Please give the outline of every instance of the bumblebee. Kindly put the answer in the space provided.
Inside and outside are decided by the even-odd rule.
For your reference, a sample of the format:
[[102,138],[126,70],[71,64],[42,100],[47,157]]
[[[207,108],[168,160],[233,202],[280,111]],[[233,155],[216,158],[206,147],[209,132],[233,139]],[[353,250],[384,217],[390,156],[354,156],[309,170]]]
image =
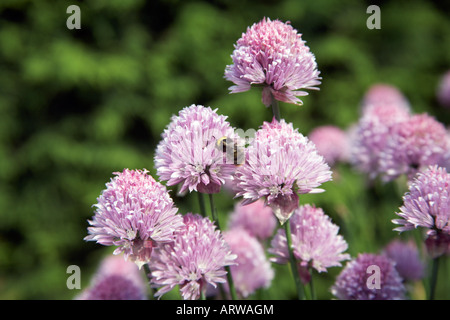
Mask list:
[[232,163],[237,166],[241,166],[245,161],[245,147],[239,146],[239,142],[235,139],[230,138],[226,136],[224,136],[217,140],[216,144],[216,148],[221,151],[225,155],[225,164],[230,164]]

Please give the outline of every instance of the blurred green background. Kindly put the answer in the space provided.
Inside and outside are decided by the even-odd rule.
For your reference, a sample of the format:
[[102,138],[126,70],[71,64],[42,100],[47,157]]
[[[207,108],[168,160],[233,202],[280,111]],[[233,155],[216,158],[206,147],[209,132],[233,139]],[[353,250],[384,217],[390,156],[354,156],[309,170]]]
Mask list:
[[[366,8],[375,2],[346,0],[336,1],[314,0],[251,1],[129,0],[62,1],[1,0],[0,9],[0,299],[71,299],[80,291],[66,289],[67,266],[80,265],[83,288],[87,285],[101,258],[112,252],[111,248],[83,241],[96,199],[114,172],[129,168],[147,168],[156,177],[153,162],[154,150],[171,115],[192,104],[211,106],[227,116],[233,126],[244,129],[257,128],[272,117],[271,110],[263,107],[259,90],[230,95],[227,91],[230,84],[223,78],[225,66],[230,63],[234,43],[249,26],[265,17],[289,21],[300,32],[315,55],[323,80],[319,91],[311,91],[301,107],[281,103],[281,115],[306,135],[317,125],[333,124],[345,129],[358,120],[360,100],[370,85],[381,82],[397,86],[410,101],[414,112],[427,112],[449,126],[450,113],[437,104],[436,92],[440,76],[450,67],[450,3],[443,1],[385,1],[376,3],[381,7],[381,30],[368,30]],[[386,243],[399,236],[390,221],[401,204],[402,186],[398,183],[368,185],[365,177],[345,164],[339,164],[333,181],[325,184],[326,193],[302,197],[301,202],[319,205],[341,226],[341,232],[349,243],[349,251],[354,257],[360,252],[379,252]],[[271,289],[259,292],[250,298],[289,299],[296,295],[287,266],[275,266],[277,276]],[[329,289],[341,268],[330,268],[328,273],[316,276],[317,298],[331,299]],[[450,299],[449,264],[448,259],[441,267],[436,297]],[[193,195],[177,198],[175,188],[170,189],[180,212],[198,211],[197,198]],[[81,8],[81,30],[66,29],[67,8],[72,3]],[[224,193],[217,195],[217,207],[224,222],[235,204],[229,194]],[[423,286],[415,285],[417,297],[422,297]],[[400,237],[422,236],[413,232]]]

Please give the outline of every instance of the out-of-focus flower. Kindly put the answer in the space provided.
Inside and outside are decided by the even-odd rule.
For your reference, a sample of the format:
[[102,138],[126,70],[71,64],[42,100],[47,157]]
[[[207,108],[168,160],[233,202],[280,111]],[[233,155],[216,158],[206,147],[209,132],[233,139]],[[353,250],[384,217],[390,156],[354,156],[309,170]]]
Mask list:
[[[337,266],[341,266],[341,261],[350,259],[350,255],[342,252],[347,251],[348,245],[342,236],[338,235],[339,227],[331,222],[331,218],[323,213],[323,209],[308,205],[304,205],[297,208],[289,221],[292,235],[292,244],[294,256],[299,262],[300,267],[307,270],[310,266],[314,268],[319,272],[326,272],[327,268]],[[289,259],[285,230],[280,228],[275,236],[272,240],[269,252],[274,255],[270,260],[277,263],[287,263]]]
[[382,83],[378,83],[373,85],[369,88],[365,94],[362,102],[361,109],[363,115],[371,114],[373,112],[377,113],[376,109],[381,105],[388,105],[393,108],[402,109],[407,113],[409,113],[411,109],[409,102],[400,90],[394,86],[387,84]]
[[428,167],[425,171],[420,171],[409,185],[409,190],[403,197],[403,204],[400,208],[400,212],[395,213],[402,219],[395,219],[391,221],[399,226],[393,230],[401,232],[420,227],[426,228],[428,237],[427,246],[431,255],[435,257],[446,253],[450,253],[450,175],[445,169],[435,165]]
[[117,256],[111,256],[104,259],[96,273],[91,281],[90,287],[87,289],[79,296],[75,299],[82,300],[146,300],[146,283],[143,278],[137,267],[134,263],[126,261],[121,257]]
[[392,127],[396,124],[405,122],[410,117],[409,110],[400,103],[378,103],[372,102],[363,109],[363,114],[353,130],[350,141],[350,161],[358,170],[367,174],[372,179],[376,178],[381,172],[380,165],[381,159],[392,131]]
[[171,186],[181,183],[180,193],[193,190],[204,193],[218,193],[227,179],[231,179],[235,168],[234,159],[229,159],[228,153],[217,147],[217,141],[225,137],[232,139],[237,139],[234,130],[226,120],[226,116],[219,115],[209,107],[198,105],[192,105],[181,110],[178,116],[173,116],[170,123],[162,135],[162,139],[157,147],[155,157],[155,165],[158,175],[162,181],[167,181],[167,185]]
[[447,133],[443,124],[426,114],[413,115],[405,121],[393,125],[387,142],[381,155],[380,164],[380,170],[383,176],[383,180],[388,181],[394,179],[403,174],[407,175],[411,180],[418,171],[430,165],[441,163],[447,151]]
[[264,18],[264,19],[248,28],[236,44],[232,56],[233,64],[226,67],[225,78],[235,84],[230,89],[232,93],[247,91],[253,86],[259,86],[263,88],[262,101],[267,107],[271,104],[272,96],[279,101],[301,105],[302,101],[297,97],[307,95],[303,89],[318,89],[317,86],[321,83],[315,59],[309,48],[301,38],[301,35],[288,23]]
[[189,213],[183,216],[185,225],[182,229],[178,231],[174,242],[162,245],[155,249],[153,260],[150,266],[152,279],[151,282],[153,287],[160,288],[154,296],[159,297],[171,290],[178,285],[183,299],[188,300],[192,300],[199,299],[202,292],[205,293],[208,284],[216,287],[217,283],[224,283],[226,272],[223,267],[235,264],[236,255],[232,253],[227,243],[225,242],[221,233],[208,218],[203,218],[197,214]]
[[439,82],[438,88],[437,91],[437,98],[440,104],[445,107],[450,108],[450,71],[449,69],[442,77]]
[[265,203],[273,209],[275,215],[282,225],[299,205],[298,194],[323,192],[323,189],[318,188],[321,184],[330,180],[332,173],[329,166],[325,162],[323,157],[318,154],[314,144],[296,130],[294,130],[292,124],[287,124],[283,119],[279,122],[274,118],[271,123],[265,122],[257,132],[254,139],[246,151],[246,162],[236,170],[235,177],[236,181],[235,188],[237,192],[236,197],[243,196],[243,205],[251,203],[261,198],[265,198]]
[[324,157],[329,166],[332,166],[336,163],[342,161],[347,161],[349,154],[350,150],[348,138],[347,133],[341,129],[335,126],[331,125],[325,125],[316,128],[312,130],[308,136],[310,140],[316,145],[317,152]]
[[423,262],[420,258],[418,249],[413,241],[404,242],[396,239],[390,242],[384,249],[383,253],[388,257],[395,262],[395,267],[399,274],[404,280],[408,280],[413,281],[418,280],[424,277],[424,272],[425,266]]
[[242,205],[242,203],[237,203],[234,208],[234,210],[230,216],[228,228],[231,229],[241,228],[247,231],[251,235],[260,240],[265,240],[272,236],[277,224],[277,221],[270,206],[264,206],[264,200],[260,199],[248,205]]
[[405,289],[402,279],[395,268],[395,263],[386,256],[366,253],[359,254],[357,258],[348,262],[337,278],[335,283],[331,289],[332,294],[340,300],[401,300],[405,298]]
[[144,264],[149,262],[154,247],[160,243],[174,241],[174,232],[183,226],[182,216],[177,214],[177,210],[165,187],[154,179],[146,170],[134,170],[124,169],[123,172],[116,172],[114,178],[105,186],[107,187],[97,199],[98,203],[94,205],[96,210],[88,228],[89,235],[83,238],[88,241],[95,241],[100,244],[108,246],[118,246],[114,254],[124,253],[125,258],[135,262],[140,268]]
[[246,298],[260,288],[267,288],[269,287],[274,276],[274,271],[265,254],[264,249],[258,240],[254,237],[248,234],[245,230],[239,228],[225,231],[224,234],[224,238],[230,247],[232,252],[237,255],[236,264],[230,267],[230,271],[232,275],[236,291],[241,297]]

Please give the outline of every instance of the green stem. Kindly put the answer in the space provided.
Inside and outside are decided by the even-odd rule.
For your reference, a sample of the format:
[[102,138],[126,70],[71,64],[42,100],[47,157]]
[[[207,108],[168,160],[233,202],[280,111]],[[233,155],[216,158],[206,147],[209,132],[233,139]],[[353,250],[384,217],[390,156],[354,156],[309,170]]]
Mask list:
[[199,205],[200,209],[200,212],[203,217],[206,217],[206,211],[204,197],[203,193],[199,192],[197,192],[198,196]]
[[271,103],[273,114],[274,116],[277,121],[280,121],[281,117],[279,107],[278,101],[276,100],[272,94],[271,95],[272,100]]
[[286,234],[287,245],[289,254],[290,265],[291,269],[295,282],[297,291],[297,295],[299,300],[303,300],[304,289],[299,276],[296,260],[293,252],[292,243],[291,230],[289,221],[286,221],[284,225]]
[[429,300],[434,300],[436,284],[437,284],[437,279],[439,264],[439,257],[437,257],[433,259],[432,264],[431,277],[430,281]]
[[316,296],[313,280],[313,271],[312,266],[310,269],[309,267],[310,278],[311,276],[309,286],[310,287],[311,297],[312,300],[316,300]]
[[[237,299],[236,291],[235,289],[233,280],[230,267],[229,266],[225,266],[225,270],[227,271],[227,280],[231,297],[232,301]],[[222,231],[216,209],[214,203],[213,194],[209,194],[210,205],[211,209],[211,215],[213,220],[217,225],[219,231]]]
[[[151,281],[151,271],[148,264],[144,264],[144,270],[146,278],[149,280],[149,284]],[[149,299],[152,300],[153,300],[154,292],[153,287],[152,289],[150,285],[149,290]]]

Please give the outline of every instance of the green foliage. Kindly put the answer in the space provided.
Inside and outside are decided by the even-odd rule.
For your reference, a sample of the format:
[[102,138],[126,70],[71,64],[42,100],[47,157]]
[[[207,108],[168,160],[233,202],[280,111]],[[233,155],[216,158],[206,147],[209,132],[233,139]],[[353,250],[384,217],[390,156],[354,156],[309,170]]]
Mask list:
[[[281,115],[306,135],[317,125],[334,124],[346,129],[358,119],[360,99],[369,86],[377,82],[394,84],[408,97],[415,112],[429,112],[448,126],[450,115],[437,104],[435,94],[440,76],[450,67],[450,30],[449,7],[438,1],[392,1],[381,4],[381,30],[366,29],[368,1],[302,1],[292,0],[252,2],[248,1],[104,0],[72,2],[81,7],[81,30],[66,29],[67,2],[21,0],[0,2],[0,299],[72,299],[77,293],[66,288],[66,267],[75,264],[81,267],[83,287],[87,285],[101,258],[112,249],[83,241],[96,199],[114,172],[129,168],[147,168],[154,175],[153,154],[162,132],[173,114],[192,103],[210,106],[227,116],[233,126],[244,129],[257,128],[272,117],[271,110],[263,107],[259,90],[232,95],[227,92],[230,84],[222,77],[235,43],[246,28],[266,16],[272,19],[290,20],[316,56],[323,81],[319,91],[311,91],[301,107],[281,103]],[[325,194],[304,196],[301,201],[321,206],[340,226],[353,257],[364,251],[379,252],[388,241],[397,236],[390,221],[401,202],[402,193],[396,184],[367,186],[365,177],[343,164],[339,166],[334,181],[325,184]],[[295,295],[291,279],[283,266],[276,266],[277,276],[272,289],[259,292],[250,298],[288,299]],[[333,268],[328,273],[315,276],[318,298],[330,299],[329,288],[341,268]],[[176,197],[176,188],[170,188],[175,201],[181,212],[198,211],[197,198],[192,196]],[[232,197],[224,192],[217,197],[217,206],[224,226],[233,206]],[[438,284],[437,298],[449,298],[450,283],[443,281]],[[441,265],[443,279],[449,279],[449,263]]]

